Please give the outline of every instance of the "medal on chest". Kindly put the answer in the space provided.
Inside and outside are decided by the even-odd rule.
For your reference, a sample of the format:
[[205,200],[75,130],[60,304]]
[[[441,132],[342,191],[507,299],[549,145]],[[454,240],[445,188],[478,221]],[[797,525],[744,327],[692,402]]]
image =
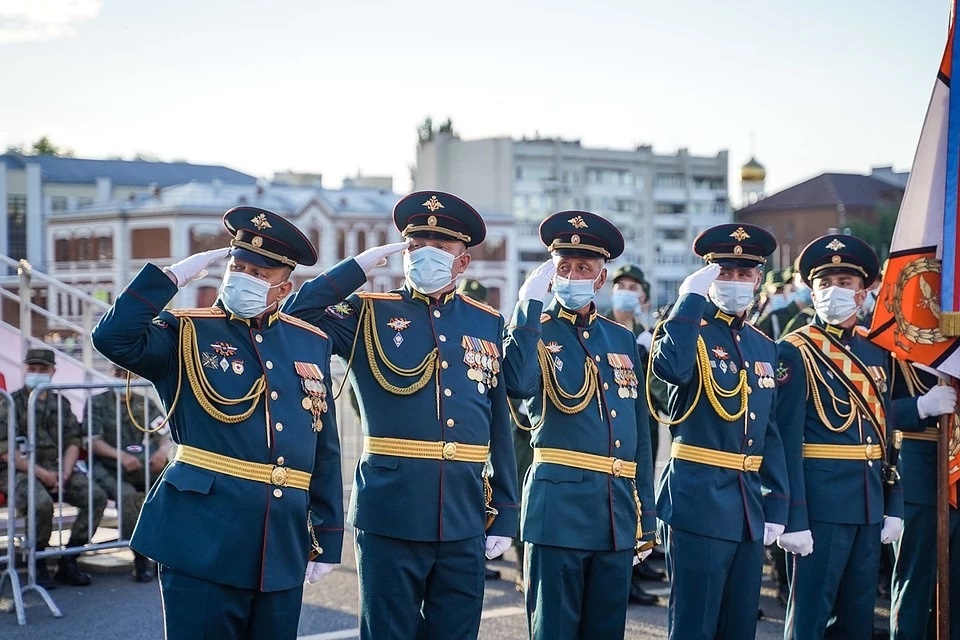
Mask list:
[[301,385],[305,395],[301,402],[303,408],[311,413],[313,417],[313,430],[319,432],[323,429],[322,416],[327,410],[327,390],[323,375],[320,369],[316,364],[303,362],[294,362],[296,374],[301,378]]

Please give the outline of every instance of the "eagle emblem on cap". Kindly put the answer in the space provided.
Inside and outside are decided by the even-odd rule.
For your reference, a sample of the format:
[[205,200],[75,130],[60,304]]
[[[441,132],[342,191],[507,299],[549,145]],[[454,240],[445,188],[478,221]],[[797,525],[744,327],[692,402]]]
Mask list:
[[272,226],[269,222],[264,214],[262,212],[250,220],[258,230],[262,230],[267,228],[271,228]]
[[738,227],[735,231],[730,234],[730,236],[739,242],[742,242],[743,240],[751,237],[744,229],[743,227]]
[[830,249],[833,251],[838,251],[846,246],[846,245],[841,242],[835,237],[830,243],[826,245],[826,248]]
[[434,194],[422,205],[428,208],[432,212],[444,208],[444,207]]
[[578,229],[587,228],[588,226],[581,216],[578,215],[573,218],[569,219],[568,221],[574,228]]

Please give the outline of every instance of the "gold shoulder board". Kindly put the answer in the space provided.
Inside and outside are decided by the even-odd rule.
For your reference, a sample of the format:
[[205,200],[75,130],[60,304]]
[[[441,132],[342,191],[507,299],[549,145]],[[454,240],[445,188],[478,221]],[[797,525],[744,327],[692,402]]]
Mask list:
[[460,298],[469,304],[473,306],[483,310],[495,316],[499,317],[499,312],[490,306],[479,301],[475,300],[464,294],[458,294]]
[[324,338],[328,337],[326,333],[314,325],[295,317],[281,312],[279,315],[280,320],[307,330]]
[[362,299],[397,300],[403,299],[401,295],[397,293],[382,292],[361,292],[357,295]]
[[221,317],[225,317],[225,312],[218,307],[208,307],[206,308],[170,309],[169,313],[176,317],[206,318]]

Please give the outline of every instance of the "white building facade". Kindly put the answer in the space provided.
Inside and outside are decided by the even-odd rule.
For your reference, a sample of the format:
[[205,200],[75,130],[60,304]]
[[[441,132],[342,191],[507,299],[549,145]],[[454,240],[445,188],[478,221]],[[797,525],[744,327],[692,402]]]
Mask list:
[[417,189],[438,189],[460,195],[485,215],[508,215],[516,222],[514,233],[518,254],[518,280],[548,256],[536,233],[539,224],[548,214],[564,209],[581,209],[600,214],[618,226],[626,239],[626,253],[610,267],[626,261],[638,265],[650,282],[652,301],[657,306],[674,300],[681,281],[702,263],[691,252],[692,239],[705,228],[733,220],[728,191],[728,157],[725,149],[714,156],[692,156],[684,148],[671,155],[655,154],[649,145],[630,150],[586,148],[579,141],[554,138],[521,139],[501,138],[463,140],[455,135],[438,134],[418,148],[415,184]]

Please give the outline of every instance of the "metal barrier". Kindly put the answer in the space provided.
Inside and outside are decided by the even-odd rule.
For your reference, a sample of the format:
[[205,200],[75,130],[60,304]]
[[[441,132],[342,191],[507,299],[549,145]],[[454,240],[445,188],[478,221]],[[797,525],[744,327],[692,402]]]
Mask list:
[[[86,390],[84,420],[89,463],[86,471],[88,532],[91,540],[95,531],[93,520],[94,480],[94,457],[91,444],[95,431],[91,409],[94,389],[124,390],[127,382],[120,380],[112,382],[58,384],[52,383],[41,384],[31,391],[27,403],[27,435],[22,447],[16,447],[18,424],[13,398],[9,393],[0,390],[0,397],[5,400],[7,408],[8,459],[7,466],[7,540],[6,567],[0,578],[0,596],[2,596],[7,578],[10,580],[18,623],[22,625],[27,624],[22,597],[31,590],[38,593],[54,617],[63,616],[46,589],[36,583],[36,563],[50,557],[59,557],[128,546],[130,540],[123,537],[123,468],[118,459],[116,474],[117,488],[116,504],[118,508],[117,539],[112,541],[75,547],[63,547],[64,518],[62,508],[54,514],[53,529],[62,545],[37,551],[37,505],[36,484],[37,426],[36,405],[40,394],[46,391]],[[17,509],[16,472],[13,456],[24,454],[27,458],[27,507],[25,511],[27,525],[25,538],[16,531]],[[57,393],[57,444],[58,476],[63,477],[64,431],[64,409],[72,412],[68,399]],[[119,394],[115,394],[116,442],[121,446],[121,418],[127,411],[125,402],[121,402]],[[150,439],[145,437],[145,489],[150,487]],[[27,579],[22,585],[14,565],[18,555],[26,559]],[[144,415],[137,417],[143,424],[150,424],[152,402],[144,402]],[[152,389],[148,381],[138,380],[129,385],[135,389]],[[62,504],[64,500],[64,487],[58,484],[55,502]],[[16,541],[19,537],[22,541],[18,554]]]

